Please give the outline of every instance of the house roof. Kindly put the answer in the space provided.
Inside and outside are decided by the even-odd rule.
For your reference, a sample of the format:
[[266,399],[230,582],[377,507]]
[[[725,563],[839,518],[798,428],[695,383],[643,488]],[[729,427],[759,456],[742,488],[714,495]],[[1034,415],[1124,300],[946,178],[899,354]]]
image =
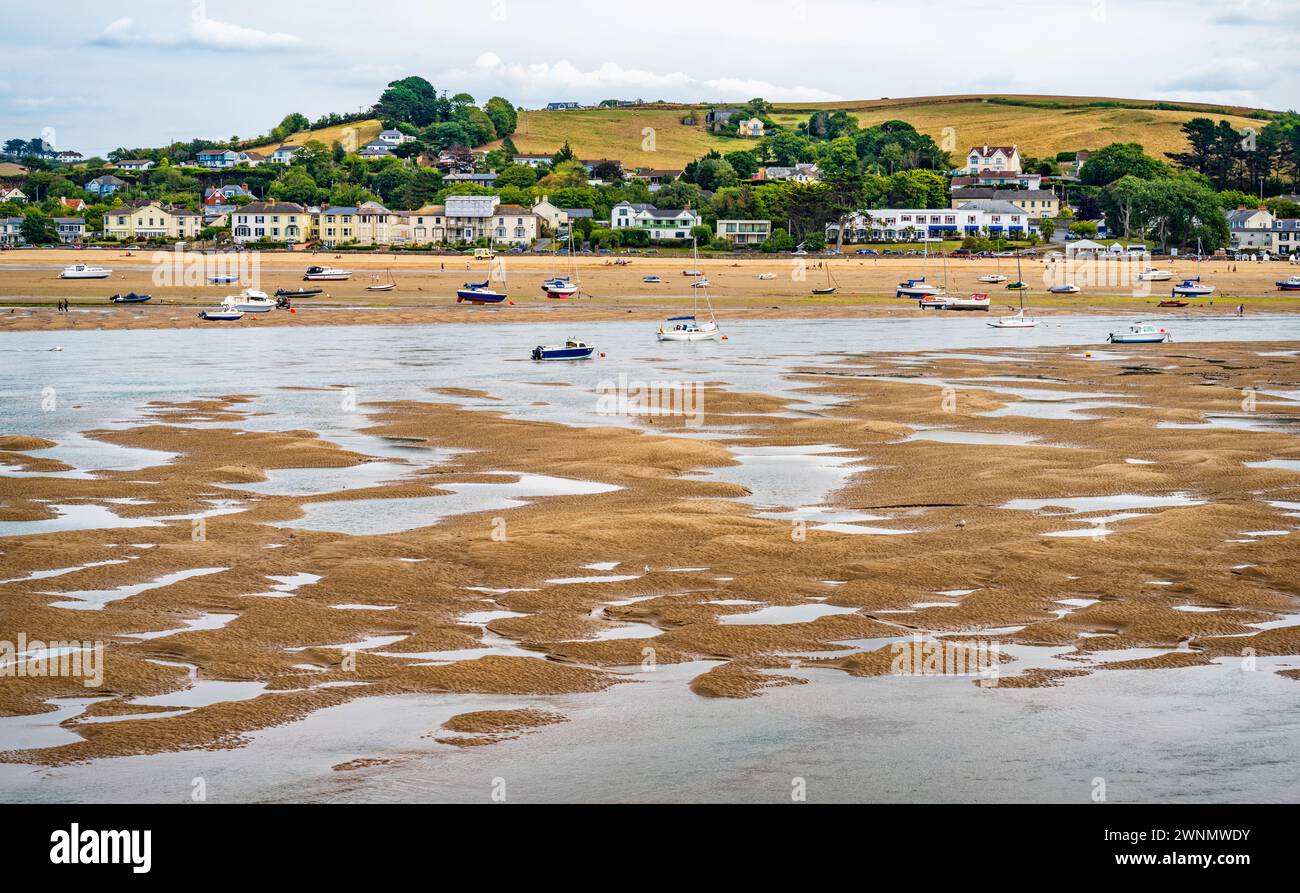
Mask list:
[[566,215],[572,218],[589,218],[594,216],[593,209],[577,208],[562,208],[558,210],[563,211]]
[[957,210],[975,210],[998,214],[1024,215],[1025,211],[1008,201],[974,201],[962,204]]
[[241,214],[297,214],[306,213],[306,208],[299,204],[287,202],[268,202],[264,201],[249,203],[239,210]]
[[76,217],[54,217],[53,219],[55,223],[72,224],[84,225],[85,221],[84,218]]
[[101,175],[88,182],[103,185],[125,186],[126,182],[113,175]]
[[229,149],[208,149],[206,150],[202,150],[197,153],[197,156],[201,157],[207,155],[216,155],[237,154]]
[[1016,151],[1016,145],[1006,146],[986,145],[984,146],[973,146],[967,154],[976,154],[985,157],[990,157],[1000,151],[1004,154],[1009,155]]

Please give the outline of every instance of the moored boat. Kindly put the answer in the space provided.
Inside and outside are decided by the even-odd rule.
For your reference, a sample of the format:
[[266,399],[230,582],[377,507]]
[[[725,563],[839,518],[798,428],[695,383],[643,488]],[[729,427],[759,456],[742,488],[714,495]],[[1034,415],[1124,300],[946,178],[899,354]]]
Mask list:
[[1199,276],[1186,279],[1178,285],[1173,287],[1171,294],[1175,297],[1201,297],[1215,293],[1215,286],[1202,283]]
[[275,293],[276,298],[300,298],[316,296],[323,293],[323,289],[319,288],[308,288],[292,289],[278,288]]
[[230,284],[237,283],[241,277],[236,274],[231,274],[229,275],[215,275],[208,278],[208,284]]
[[990,307],[989,296],[985,293],[975,293],[966,297],[939,295],[928,296],[917,302],[921,309],[962,310],[977,310],[988,311]]
[[503,291],[498,291],[490,288],[490,279],[480,283],[466,283],[457,292],[457,303],[466,302],[473,304],[499,304],[507,300],[507,293]]
[[1165,299],[1160,301],[1157,306],[1163,308],[1181,308],[1189,306],[1189,301],[1174,299]]
[[353,275],[351,271],[344,270],[320,266],[311,266],[305,272],[303,276],[304,281],[339,281],[349,279]]
[[1140,281],[1168,281],[1172,279],[1173,275],[1172,271],[1149,266],[1147,269],[1137,274],[1136,278]]
[[570,338],[562,345],[545,346],[539,345],[533,349],[531,356],[532,360],[577,360],[590,358],[595,349],[581,340]]
[[199,318],[210,321],[232,321],[242,319],[244,313],[237,309],[223,305],[222,307],[202,310],[197,314]]
[[66,267],[60,274],[59,279],[101,279],[108,278],[111,274],[111,269],[79,263]]
[[1054,294],[1075,294],[1080,293],[1081,289],[1076,285],[1072,283],[1065,283],[1056,285],[1049,287],[1048,292]]
[[109,298],[111,303],[126,304],[131,304],[148,302],[152,296],[147,294],[139,294],[132,292],[125,294],[115,294]]
[[927,283],[924,276],[906,280],[898,285],[896,289],[896,297],[906,297],[923,298],[927,296],[943,295],[943,289],[932,283]]
[[1291,276],[1284,280],[1280,280],[1275,283],[1278,289],[1282,291],[1300,291],[1300,276]]
[[664,281],[658,276],[650,275],[652,276],[645,276],[641,279],[643,283],[652,284],[659,284]]
[[249,313],[257,313],[268,312],[276,307],[276,302],[269,297],[263,292],[246,287],[239,295],[225,297],[221,306],[231,309]]
[[[717,325],[707,288],[709,282],[696,270],[697,281],[691,285],[699,290],[693,293],[693,314],[670,317],[658,329],[656,338],[660,341],[685,342],[693,341],[714,340],[722,338],[720,330]],[[709,315],[709,321],[702,321],[697,318],[699,311],[698,305],[700,292],[703,293]],[[694,239],[692,244],[694,261],[698,264],[698,243]]]
[[1127,333],[1110,333],[1106,340],[1111,343],[1160,343],[1172,340],[1172,335],[1164,328],[1148,323],[1136,323],[1131,325]]
[[1014,329],[1021,328],[1031,328],[1037,326],[1037,320],[1025,316],[1024,294],[1020,294],[1020,307],[1018,312],[1012,316],[1008,317],[1003,317],[988,323],[989,327]]
[[1007,277],[998,273],[994,273],[978,277],[979,282],[987,284],[999,284],[1007,281]]

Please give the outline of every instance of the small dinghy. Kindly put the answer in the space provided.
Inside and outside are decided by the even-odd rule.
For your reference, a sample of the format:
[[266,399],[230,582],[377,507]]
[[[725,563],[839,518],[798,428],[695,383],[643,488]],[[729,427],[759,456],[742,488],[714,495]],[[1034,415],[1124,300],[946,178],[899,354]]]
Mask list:
[[1175,297],[1203,297],[1215,293],[1215,286],[1202,283],[1199,276],[1186,279],[1178,285],[1173,287],[1171,294]]
[[308,288],[292,289],[278,288],[275,293],[276,298],[301,298],[317,296],[323,293],[323,289],[319,288]]
[[1165,329],[1149,323],[1136,323],[1131,325],[1127,333],[1110,333],[1107,338],[1108,343],[1160,343],[1173,340],[1171,334]]
[[702,271],[696,270],[683,270],[682,275],[686,277],[699,277],[703,275]]
[[564,345],[550,346],[539,345],[533,349],[531,356],[532,360],[577,360],[590,358],[594,352],[594,348],[582,341],[571,338],[566,341]]
[[1283,291],[1300,291],[1300,276],[1292,276],[1284,280],[1278,281],[1275,284],[1278,290]]
[[1189,306],[1189,302],[1184,300],[1170,299],[1160,300],[1157,306],[1163,308],[1183,308]]
[[115,294],[109,298],[111,303],[128,304],[132,304],[148,302],[152,296],[147,294],[142,295],[132,292],[125,294]]
[[767,272],[758,274],[757,278],[762,281],[768,281],[773,280],[777,277],[775,273]]
[[691,288],[706,288],[711,284],[707,278],[703,278],[691,284]]
[[988,274],[978,278],[979,282],[987,284],[999,284],[1007,281],[1007,277],[1003,275],[994,273],[996,274]]
[[646,276],[642,278],[642,283],[653,284],[659,284],[663,282],[663,280],[659,276],[655,276]]
[[1078,286],[1072,283],[1063,283],[1065,284],[1054,285],[1049,287],[1048,292],[1054,294],[1077,294],[1082,291]]
[[243,318],[244,313],[237,309],[223,305],[221,308],[212,308],[203,310],[198,313],[198,318],[210,321],[235,321]]
[[1008,283],[1005,287],[1009,290],[1026,290],[1030,287],[1027,283],[1017,280],[1019,281]]
[[240,277],[236,274],[230,275],[215,275],[208,278],[208,284],[230,284],[237,283]]

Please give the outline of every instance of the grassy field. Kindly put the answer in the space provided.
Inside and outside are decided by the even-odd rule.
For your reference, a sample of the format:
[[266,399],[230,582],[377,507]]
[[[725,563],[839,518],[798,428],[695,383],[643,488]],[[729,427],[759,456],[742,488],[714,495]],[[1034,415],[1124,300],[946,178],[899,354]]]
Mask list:
[[282,144],[294,146],[302,145],[311,140],[318,140],[328,148],[335,142],[343,142],[347,147],[349,134],[354,142],[353,149],[358,150],[377,137],[382,128],[381,122],[375,118],[344,125],[339,125],[312,131],[300,131],[289,136],[281,143],[275,142],[253,148],[254,150],[268,155]]
[[[1095,149],[1113,142],[1139,142],[1154,156],[1186,148],[1180,126],[1192,117],[1205,116],[1228,119],[1239,130],[1249,125],[1260,129],[1265,122],[1247,117],[1251,109],[1234,109],[1239,114],[1223,115],[1218,107],[1187,105],[1178,109],[1096,107],[1088,103],[1107,102],[1149,103],[1088,97],[1007,97],[1014,100],[1072,107],[1048,107],[991,103],[981,97],[955,96],[808,104],[779,104],[773,118],[791,129],[817,109],[843,108],[856,116],[863,127],[893,119],[905,120],[958,155],[974,144],[1017,144],[1025,155],[1040,156],[1081,149]],[[581,158],[618,158],[627,166],[676,168],[714,148],[724,152],[751,146],[754,140],[722,137],[707,132],[701,123],[689,127],[679,122],[690,111],[700,123],[707,106],[682,106],[633,109],[595,109],[557,112],[535,111],[523,113],[514,140],[521,152],[553,152],[567,140]],[[653,152],[643,148],[644,128],[654,129]]]

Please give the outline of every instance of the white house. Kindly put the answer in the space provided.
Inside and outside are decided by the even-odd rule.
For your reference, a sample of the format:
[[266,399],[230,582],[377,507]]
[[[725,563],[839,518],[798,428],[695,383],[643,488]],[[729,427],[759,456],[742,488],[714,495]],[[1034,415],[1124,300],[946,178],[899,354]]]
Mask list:
[[520,153],[513,156],[513,162],[516,164],[527,166],[535,169],[544,165],[549,165],[553,159],[553,155],[549,154],[528,154]]
[[84,218],[55,217],[53,222],[61,242],[68,243],[80,242],[85,237],[86,225]]
[[287,165],[291,164],[294,156],[303,147],[299,146],[280,145],[271,155],[271,161]]
[[156,164],[152,160],[134,159],[126,159],[116,162],[115,166],[119,169],[137,171],[147,171],[153,168]]
[[391,148],[414,140],[415,138],[396,129],[387,129],[380,132],[380,133],[374,142],[383,143]]
[[759,179],[771,181],[791,181],[801,183],[817,182],[821,180],[821,173],[818,166],[814,163],[796,163],[793,167],[779,166],[766,167],[759,172]]
[[1274,219],[1272,226],[1272,238],[1271,253],[1281,257],[1300,255],[1300,219]]
[[0,219],[0,246],[16,246],[23,243],[21,230],[24,221],[24,217],[9,217]]
[[[847,220],[845,230],[845,242],[854,243],[876,241],[918,241],[925,238],[938,239],[957,239],[987,233],[1021,238],[1036,227],[1036,218],[1007,201],[969,202],[958,209],[882,209],[857,212]],[[833,223],[827,226],[827,240],[835,240],[839,228]]]
[[1230,233],[1230,250],[1238,251],[1247,250],[1262,250],[1267,251],[1272,249],[1274,217],[1266,207],[1250,208],[1239,206],[1235,210],[1226,212]]
[[611,208],[611,229],[637,229],[647,231],[651,240],[689,239],[691,227],[702,224],[702,219],[699,214],[688,209],[660,209],[648,204],[633,204],[625,201]]
[[738,219],[730,220],[718,219],[716,226],[717,237],[738,246],[750,246],[761,245],[770,237],[772,228],[770,220],[742,220]]
[[196,161],[199,166],[211,169],[222,169],[232,167],[239,163],[239,153],[228,149],[210,149],[197,152]]
[[6,187],[0,186],[0,202],[27,202],[27,196],[17,187]]
[[987,171],[998,173],[1011,172],[1017,174],[1021,173],[1021,160],[1017,146],[993,146],[985,145],[971,148],[967,155],[967,166],[964,172],[969,175],[977,175]]
[[393,157],[392,147],[397,144],[387,142],[380,140],[374,140],[364,146],[358,154],[360,158],[367,159],[386,158]]

